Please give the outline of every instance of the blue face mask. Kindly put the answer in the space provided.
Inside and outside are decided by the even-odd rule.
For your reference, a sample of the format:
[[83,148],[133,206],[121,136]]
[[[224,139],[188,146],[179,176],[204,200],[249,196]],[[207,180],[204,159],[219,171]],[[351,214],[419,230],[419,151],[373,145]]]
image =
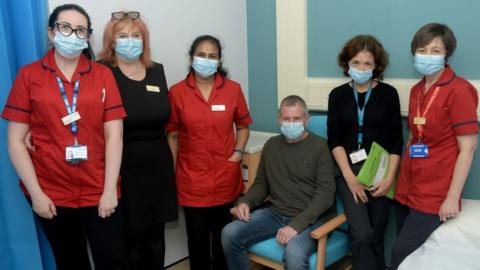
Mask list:
[[198,76],[205,79],[210,77],[217,72],[219,61],[195,56],[193,59],[192,66]]
[[115,51],[118,56],[124,60],[128,62],[130,62],[138,59],[143,52],[143,40],[141,39],[129,38],[117,38],[116,40]]
[[88,44],[86,39],[80,39],[73,33],[69,36],[64,36],[58,32],[55,32],[55,35],[53,41],[55,49],[59,54],[67,58],[71,59],[76,58],[81,54],[84,49],[88,48]]
[[370,80],[372,78],[373,74],[373,70],[367,70],[363,71],[352,67],[350,67],[348,73],[349,75],[355,83],[360,84],[364,84]]
[[286,138],[288,140],[296,141],[301,138],[304,132],[304,126],[303,122],[288,122],[286,121],[281,123],[281,129],[280,127],[281,132]]
[[441,70],[445,65],[445,56],[441,55],[433,55],[419,54],[415,54],[414,61],[414,65],[417,70],[418,71],[422,74],[428,76],[435,74]]

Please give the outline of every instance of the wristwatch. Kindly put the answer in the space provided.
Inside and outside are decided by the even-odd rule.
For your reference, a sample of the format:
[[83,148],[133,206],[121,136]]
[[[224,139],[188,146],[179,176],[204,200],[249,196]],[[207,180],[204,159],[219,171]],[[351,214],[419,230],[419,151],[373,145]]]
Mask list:
[[235,148],[234,151],[235,152],[236,152],[240,153],[242,160],[243,158],[244,151],[243,150],[239,148]]

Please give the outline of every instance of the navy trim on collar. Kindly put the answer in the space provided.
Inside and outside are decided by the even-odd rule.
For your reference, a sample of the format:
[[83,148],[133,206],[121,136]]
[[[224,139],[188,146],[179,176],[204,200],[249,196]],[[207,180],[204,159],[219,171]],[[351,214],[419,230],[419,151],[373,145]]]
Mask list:
[[86,58],[88,66],[87,69],[79,71],[79,74],[82,75],[90,72],[92,68],[92,66],[91,62],[87,59]]
[[[216,85],[217,80],[217,76],[219,76],[221,81],[221,83],[215,87],[217,89],[222,88],[224,86],[226,78],[222,76],[217,73],[215,75],[214,81]],[[193,72],[189,72],[191,73],[188,73],[185,79],[187,86],[191,88],[191,89],[195,89],[195,85],[192,85],[190,82],[190,75],[192,78],[192,80],[194,80],[194,76]]]
[[[47,57],[49,57],[50,52],[49,52],[42,58],[41,63],[42,67],[47,69],[51,71],[52,72],[56,72],[56,69],[48,64],[46,61],[47,61]],[[80,57],[78,64],[82,61],[81,57],[85,57],[85,59],[87,62],[87,68],[83,70],[80,70],[78,74],[83,75],[90,72],[92,68],[92,65],[88,59],[82,54]]]
[[187,86],[188,86],[193,89],[195,89],[195,85],[190,84],[190,78],[188,77],[193,76],[195,76],[191,73],[187,74],[187,75],[185,79]]
[[53,67],[49,66],[46,62],[46,57],[48,56],[46,56],[42,58],[41,63],[43,68],[48,69],[52,72],[55,72],[56,71]]
[[436,86],[443,86],[447,85],[453,81],[456,76],[456,74],[457,73],[453,72],[452,76],[448,81],[436,84],[438,85]]

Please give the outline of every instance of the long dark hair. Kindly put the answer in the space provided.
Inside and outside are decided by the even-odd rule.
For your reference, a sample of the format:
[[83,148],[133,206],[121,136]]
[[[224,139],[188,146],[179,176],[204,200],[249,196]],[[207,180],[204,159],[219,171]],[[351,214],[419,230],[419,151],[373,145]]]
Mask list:
[[[74,10],[78,12],[84,16],[87,20],[87,28],[90,35],[93,30],[91,27],[91,22],[90,18],[88,14],[83,8],[78,5],[74,4],[66,4],[58,6],[57,6],[49,16],[48,25],[50,29],[54,29],[55,28],[58,17],[61,12],[69,10]],[[94,54],[91,45],[89,41],[87,41],[88,47],[83,50],[82,52],[88,59],[93,60],[95,59]]]
[[[218,55],[221,60],[222,56],[222,48],[219,40],[216,38],[210,35],[204,35],[197,37],[193,42],[190,48],[189,53],[190,59],[193,60],[194,55],[195,51],[199,44],[203,43],[204,42],[209,42],[216,46],[218,51]],[[222,62],[220,61],[218,66],[217,69],[217,73],[223,77],[225,77],[228,75],[228,71],[222,66]],[[190,72],[194,72],[194,70],[192,66],[190,66],[189,70]]]

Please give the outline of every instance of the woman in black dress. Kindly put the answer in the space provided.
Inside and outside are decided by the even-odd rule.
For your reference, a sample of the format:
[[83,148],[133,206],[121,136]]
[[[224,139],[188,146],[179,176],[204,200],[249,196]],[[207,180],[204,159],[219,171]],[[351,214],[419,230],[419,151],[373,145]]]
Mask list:
[[124,144],[123,159],[120,173],[122,178],[121,184],[126,212],[126,227],[128,234],[128,242],[133,269],[163,269],[165,252],[164,226],[166,222],[174,221],[178,219],[176,192],[172,155],[166,140],[165,127],[170,115],[170,107],[167,95],[168,91],[163,66],[157,63],[152,62],[149,44],[149,33],[147,27],[140,17],[139,12],[114,12],[104,31],[103,48],[100,60],[111,68],[118,84],[124,104],[128,116],[124,122]]

